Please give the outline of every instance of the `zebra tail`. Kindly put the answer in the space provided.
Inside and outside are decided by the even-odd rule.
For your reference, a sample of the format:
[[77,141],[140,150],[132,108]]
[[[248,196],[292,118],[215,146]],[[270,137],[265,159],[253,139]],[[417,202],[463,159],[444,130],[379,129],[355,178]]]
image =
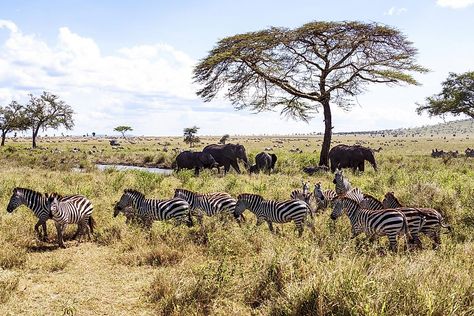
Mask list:
[[188,228],[189,227],[195,226],[194,225],[192,218],[191,211],[189,210],[187,214],[188,219],[187,224]]
[[95,228],[96,226],[96,222],[91,215],[88,220],[89,228],[90,228],[90,232],[93,233],[94,226]]

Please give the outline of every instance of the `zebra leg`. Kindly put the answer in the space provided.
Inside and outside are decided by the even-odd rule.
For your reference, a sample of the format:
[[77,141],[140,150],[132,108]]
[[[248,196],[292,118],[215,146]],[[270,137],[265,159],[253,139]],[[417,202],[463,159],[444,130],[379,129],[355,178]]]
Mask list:
[[304,229],[301,221],[296,222],[295,220],[295,224],[298,231],[298,237],[301,237],[303,233],[303,231]]
[[273,226],[271,221],[267,220],[267,222],[270,232],[274,233],[274,231]]
[[[38,237],[41,241],[47,241],[47,237],[46,222],[44,221],[39,220],[35,225],[34,229]],[[42,226],[43,232],[43,234],[42,235],[39,229],[40,226]]]
[[260,225],[264,222],[264,218],[260,217],[257,218],[256,226],[259,226]]
[[63,237],[63,233],[65,229],[66,225],[67,224],[64,224],[56,223],[57,236],[57,240],[60,248],[66,248],[64,244]]
[[306,220],[305,223],[310,229],[313,234],[317,233],[315,231],[315,227],[312,221],[310,221]]
[[398,247],[397,242],[397,235],[395,234],[391,234],[393,235],[388,235],[389,242],[390,246],[390,250],[394,252],[397,252]]

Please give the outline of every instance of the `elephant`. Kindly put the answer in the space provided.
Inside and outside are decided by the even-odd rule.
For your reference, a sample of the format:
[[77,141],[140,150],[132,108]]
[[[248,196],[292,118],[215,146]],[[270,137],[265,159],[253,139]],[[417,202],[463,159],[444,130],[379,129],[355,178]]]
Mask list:
[[331,171],[335,172],[337,168],[352,168],[355,172],[358,168],[358,170],[363,172],[365,168],[364,167],[364,163],[366,159],[373,167],[376,172],[377,170],[377,166],[374,155],[372,149],[358,145],[349,146],[349,145],[340,144],[332,148],[329,152],[329,158],[331,162]]
[[276,161],[277,161],[277,156],[274,154],[270,154],[263,152],[258,153],[255,158],[256,164],[251,166],[249,170],[251,174],[252,173],[257,173],[262,170],[268,172],[268,174],[274,169]]
[[203,152],[182,151],[176,158],[174,164],[178,171],[182,169],[195,169],[195,175],[199,175],[200,170],[203,168],[213,169],[212,168],[218,167],[218,163],[215,160],[211,154]]
[[204,153],[208,153],[212,155],[218,164],[218,168],[224,165],[224,174],[228,172],[231,166],[238,172],[236,173],[241,173],[238,164],[238,159],[243,160],[246,168],[248,168],[248,161],[245,149],[243,145],[237,144],[213,144],[206,146],[203,150]]

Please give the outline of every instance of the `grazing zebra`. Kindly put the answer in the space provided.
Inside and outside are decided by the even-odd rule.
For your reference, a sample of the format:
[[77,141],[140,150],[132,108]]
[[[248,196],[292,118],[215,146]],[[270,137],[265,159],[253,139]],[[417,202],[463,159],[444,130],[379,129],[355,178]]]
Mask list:
[[238,202],[227,193],[223,192],[200,194],[189,190],[183,189],[175,189],[174,198],[180,198],[188,202],[192,211],[196,211],[199,223],[202,223],[202,211],[208,216],[213,216],[219,213],[227,212],[234,215],[235,219],[240,219],[235,214],[235,205]]
[[337,169],[336,168],[335,176],[333,182],[336,186],[336,194],[338,195],[342,195],[352,189],[352,187],[348,179],[344,177],[342,169],[341,170]]
[[313,194],[314,197],[316,201],[317,206],[316,211],[321,210],[325,210],[328,206],[332,205],[333,201],[337,196],[336,192],[332,189],[328,189],[323,191],[320,183],[316,183],[314,187]]
[[390,249],[395,252],[397,248],[397,235],[404,234],[411,240],[411,237],[406,217],[403,213],[396,209],[374,210],[369,210],[361,209],[359,203],[363,199],[363,195],[359,195],[359,197],[355,198],[348,196],[342,196],[337,198],[334,203],[334,207],[331,215],[331,219],[336,220],[346,209],[346,213],[350,220],[352,227],[352,238],[354,238],[362,232],[365,232],[368,237],[372,240],[377,237],[386,235],[388,237],[390,244]]
[[237,204],[235,210],[235,214],[238,216],[248,209],[257,216],[257,225],[260,225],[264,221],[266,221],[271,232],[273,232],[273,222],[280,223],[284,223],[294,221],[295,224],[298,231],[298,236],[301,237],[303,232],[303,223],[310,227],[314,234],[314,226],[310,221],[306,221],[306,216],[312,213],[306,202],[299,200],[288,200],[281,202],[270,200],[265,200],[262,196],[254,194],[239,194]]
[[[34,228],[37,235],[43,241],[47,241],[48,237],[47,233],[46,220],[51,219],[51,215],[48,203],[48,198],[45,194],[25,188],[17,187],[13,189],[13,193],[10,199],[9,203],[6,210],[10,213],[22,205],[25,205],[33,211],[38,220]],[[77,236],[79,232],[79,227],[78,229],[73,238]],[[43,233],[42,235],[38,227],[42,227]]]
[[149,228],[154,220],[167,220],[172,218],[176,218],[181,220],[185,220],[188,226],[192,226],[193,224],[190,212],[190,206],[185,200],[178,198],[174,198],[165,200],[151,199],[145,198],[144,194],[138,191],[130,189],[126,189],[117,203],[114,208],[114,217],[116,217],[119,213],[124,211],[126,208],[131,206],[137,210],[137,214],[140,220]]
[[[429,237],[432,241],[432,245],[433,249],[437,249],[441,243],[440,233],[441,231],[441,227],[448,229],[449,232],[453,229],[449,225],[445,223],[443,217],[437,210],[430,208],[420,208],[416,207],[415,209],[422,213],[425,219],[425,220],[419,232],[422,233]],[[384,197],[383,204],[384,208],[387,207],[393,208],[402,207],[402,205],[399,201],[395,196],[393,192],[387,192]]]
[[57,231],[57,237],[60,248],[65,248],[63,237],[65,229],[68,224],[78,224],[78,229],[76,233],[79,235],[79,242],[85,230],[88,236],[89,240],[91,240],[90,233],[93,233],[93,229],[95,225],[95,221],[92,217],[93,205],[86,197],[79,195],[66,196],[64,197],[55,193],[48,196],[48,207],[51,213],[52,219],[54,220]]
[[422,248],[422,244],[419,238],[419,233],[421,232],[426,220],[426,216],[416,208],[400,207],[401,206],[393,207],[387,207],[383,205],[384,204],[374,197],[368,194],[363,194],[363,199],[360,203],[360,208],[370,210],[395,209],[400,211],[404,214],[407,219],[408,225],[410,232],[412,238],[409,241],[410,245],[415,244],[417,247]]

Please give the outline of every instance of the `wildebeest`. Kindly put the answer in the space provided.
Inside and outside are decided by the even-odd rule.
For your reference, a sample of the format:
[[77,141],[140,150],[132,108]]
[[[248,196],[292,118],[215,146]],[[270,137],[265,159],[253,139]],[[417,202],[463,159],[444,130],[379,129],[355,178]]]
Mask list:
[[474,149],[467,148],[465,151],[466,158],[467,157],[474,157]]
[[303,168],[303,172],[307,173],[309,175],[313,175],[314,173],[321,172],[325,172],[329,171],[329,167],[322,165],[324,166],[308,166]]
[[231,166],[240,174],[240,169],[238,165],[238,159],[242,159],[247,169],[248,165],[248,161],[245,149],[243,145],[237,144],[224,144],[226,145],[218,144],[212,144],[207,146],[203,149],[203,153],[210,153],[218,164],[218,168],[224,165],[224,173],[228,172]]
[[178,171],[182,169],[194,169],[196,175],[199,175],[200,170],[204,168],[211,169],[218,166],[217,162],[215,160],[212,155],[208,153],[200,152],[185,151],[178,154],[175,160],[174,166]]
[[341,144],[332,148],[329,152],[329,158],[331,162],[331,171],[334,172],[338,168],[352,168],[355,172],[358,168],[359,171],[365,171],[365,159],[373,166],[374,170],[377,170],[377,166],[374,155],[373,151],[369,148],[358,145],[348,146],[350,145]]
[[274,168],[277,160],[277,156],[274,154],[270,154],[263,152],[258,153],[255,158],[256,163],[250,167],[249,171],[251,172],[249,173],[256,173],[260,171],[265,171],[269,174]]

